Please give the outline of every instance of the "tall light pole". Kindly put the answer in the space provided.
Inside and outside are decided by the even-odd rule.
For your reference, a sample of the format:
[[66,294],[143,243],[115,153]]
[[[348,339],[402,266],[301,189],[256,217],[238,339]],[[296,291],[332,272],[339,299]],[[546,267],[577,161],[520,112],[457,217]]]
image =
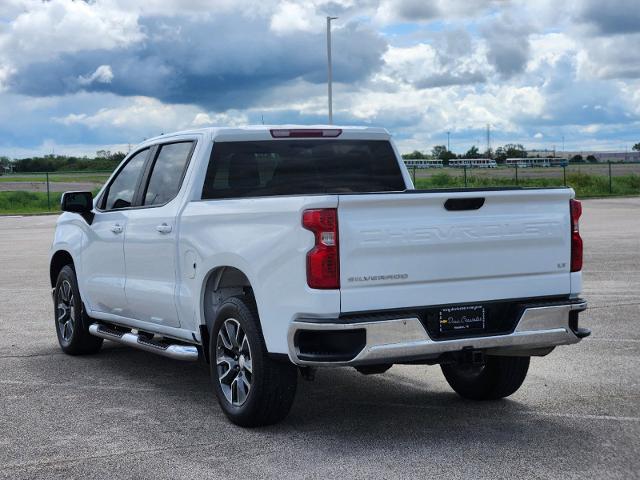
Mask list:
[[450,149],[450,131],[447,131],[447,150],[449,153]]
[[327,48],[328,70],[328,123],[331,124],[333,123],[332,101],[332,68],[331,45],[331,21],[336,19],[339,17],[334,17],[326,16],[327,28]]

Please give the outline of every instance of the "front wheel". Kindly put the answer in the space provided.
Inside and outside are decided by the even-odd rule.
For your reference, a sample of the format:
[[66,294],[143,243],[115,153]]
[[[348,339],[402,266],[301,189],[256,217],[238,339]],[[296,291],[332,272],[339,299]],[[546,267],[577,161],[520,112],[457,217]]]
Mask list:
[[293,364],[275,360],[269,357],[260,328],[259,320],[254,302],[249,296],[230,297],[222,304],[212,329],[209,345],[210,371],[217,399],[226,416],[235,424],[245,427],[255,427],[277,423],[287,415],[293,403],[297,384],[297,369]]
[[477,365],[458,363],[441,365],[442,371],[447,381],[456,393],[465,398],[475,400],[495,400],[509,396],[517,391],[524,381],[527,374],[530,362],[530,357],[487,356],[484,364]]
[[54,292],[54,311],[57,336],[61,349],[66,353],[72,355],[89,354],[98,352],[102,345],[103,339],[91,335],[88,330],[90,320],[85,311],[78,287],[75,271],[71,265],[66,265],[61,270],[58,276]]

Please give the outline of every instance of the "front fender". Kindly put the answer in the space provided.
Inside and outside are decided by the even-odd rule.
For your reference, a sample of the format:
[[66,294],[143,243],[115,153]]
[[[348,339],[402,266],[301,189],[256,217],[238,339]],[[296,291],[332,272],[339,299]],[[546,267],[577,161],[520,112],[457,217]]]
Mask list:
[[65,213],[60,216],[57,222],[53,240],[49,254],[49,265],[51,269],[53,259],[59,252],[63,251],[69,254],[72,258],[81,296],[84,297],[84,292],[82,278],[82,252],[83,248],[86,244],[87,234],[87,224],[79,215],[70,213]]

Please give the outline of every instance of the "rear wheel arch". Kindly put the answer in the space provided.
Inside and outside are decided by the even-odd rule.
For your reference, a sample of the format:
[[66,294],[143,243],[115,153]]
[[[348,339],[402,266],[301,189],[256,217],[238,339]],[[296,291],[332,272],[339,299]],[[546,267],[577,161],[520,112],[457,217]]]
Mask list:
[[[253,289],[250,281],[247,275],[241,270],[235,267],[229,266],[219,266],[210,270],[206,276],[203,283],[201,299],[201,332],[203,347],[203,352],[207,361],[209,361],[208,348],[210,337],[210,333],[214,322],[217,317],[220,306],[230,297],[244,296],[249,297],[251,302],[256,301],[253,297]],[[261,329],[261,324],[256,326]]]

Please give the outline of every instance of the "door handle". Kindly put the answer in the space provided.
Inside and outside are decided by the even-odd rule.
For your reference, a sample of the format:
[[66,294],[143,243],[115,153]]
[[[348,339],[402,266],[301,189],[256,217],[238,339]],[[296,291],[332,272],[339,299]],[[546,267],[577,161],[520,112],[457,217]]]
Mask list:
[[117,224],[113,224],[110,229],[114,234],[118,234],[122,233],[123,229],[123,227],[119,224],[115,223]]
[[160,225],[156,226],[156,229],[159,233],[166,234],[170,233],[172,230],[172,226],[167,224],[168,223],[163,223]]

